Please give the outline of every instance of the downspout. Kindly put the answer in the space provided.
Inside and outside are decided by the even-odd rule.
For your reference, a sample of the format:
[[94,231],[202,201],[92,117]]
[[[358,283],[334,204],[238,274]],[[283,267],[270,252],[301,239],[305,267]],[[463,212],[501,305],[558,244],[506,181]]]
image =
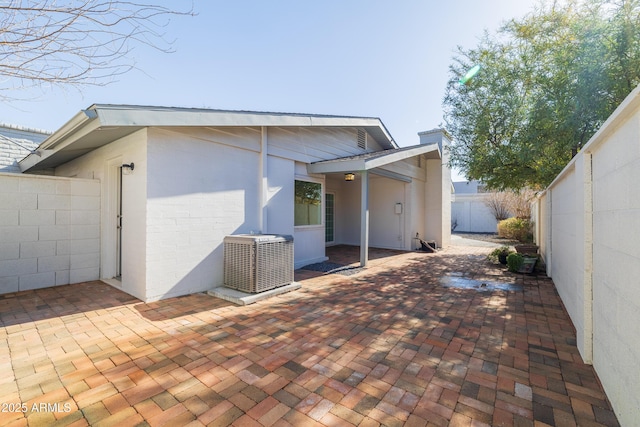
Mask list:
[[593,185],[592,156],[592,152],[583,152],[584,163],[584,173],[583,177],[584,195],[584,267],[583,275],[584,291],[584,306],[583,306],[585,322],[584,335],[584,348],[583,358],[585,363],[589,364],[593,364]]
[[262,125],[261,130],[260,155],[258,177],[259,180],[258,185],[259,196],[258,197],[258,221],[260,229],[260,233],[267,233],[267,206],[268,194],[267,196],[268,188],[268,167],[267,163],[268,145],[268,127]]

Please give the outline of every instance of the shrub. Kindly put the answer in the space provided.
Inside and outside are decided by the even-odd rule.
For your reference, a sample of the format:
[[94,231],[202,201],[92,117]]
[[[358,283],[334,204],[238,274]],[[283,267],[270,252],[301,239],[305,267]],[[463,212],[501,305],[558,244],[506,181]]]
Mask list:
[[517,273],[519,271],[522,266],[524,262],[524,257],[521,255],[517,253],[512,253],[507,256],[507,263],[508,269],[509,271]]
[[532,224],[530,220],[523,218],[514,217],[503,220],[498,223],[498,233],[499,237],[518,240],[520,242],[531,242],[533,238],[532,228]]
[[502,247],[494,249],[487,257],[490,262],[496,263],[500,262],[502,264],[506,264],[506,258],[509,254],[514,252],[507,246],[502,246]]

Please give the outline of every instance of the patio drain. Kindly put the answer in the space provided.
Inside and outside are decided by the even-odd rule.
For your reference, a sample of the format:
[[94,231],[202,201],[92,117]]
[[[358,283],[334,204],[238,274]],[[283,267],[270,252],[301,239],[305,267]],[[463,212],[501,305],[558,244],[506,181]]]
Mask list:
[[503,283],[488,281],[480,281],[461,277],[461,273],[452,273],[449,275],[445,276],[440,279],[441,284],[445,287],[464,289],[473,289],[479,291],[493,291],[497,290],[506,291],[522,291],[524,286],[512,283]]
[[320,263],[312,264],[302,267],[301,269],[326,273],[329,274],[339,274],[347,276],[355,274],[363,270],[362,267],[347,266],[335,263],[329,262],[322,262]]

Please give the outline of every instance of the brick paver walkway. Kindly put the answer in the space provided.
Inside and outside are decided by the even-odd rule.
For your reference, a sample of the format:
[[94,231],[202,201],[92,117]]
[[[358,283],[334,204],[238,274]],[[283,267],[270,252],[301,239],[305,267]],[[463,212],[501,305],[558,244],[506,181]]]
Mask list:
[[[202,294],[145,304],[100,282],[80,284],[0,296],[0,425],[67,425],[124,426],[128,425],[349,426],[405,425],[412,426],[614,426],[618,424],[591,367],[583,364],[575,346],[575,333],[549,278],[514,276],[483,260],[489,249],[453,247],[435,254],[372,251],[371,267],[351,277],[298,271],[303,289],[242,308]],[[448,274],[485,281],[518,282],[524,290],[511,291],[447,288],[438,279]],[[357,260],[357,248],[340,248],[332,252],[332,261]]]

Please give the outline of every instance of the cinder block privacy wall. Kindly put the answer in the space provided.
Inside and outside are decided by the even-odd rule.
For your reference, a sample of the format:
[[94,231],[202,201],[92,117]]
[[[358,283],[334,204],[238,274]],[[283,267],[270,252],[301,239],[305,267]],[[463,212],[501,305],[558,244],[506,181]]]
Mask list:
[[541,193],[533,208],[536,214],[536,237],[547,266],[547,274],[552,278],[576,329],[578,348],[585,362],[593,365],[613,406],[621,425],[637,425],[640,415],[640,269],[640,255],[638,240],[640,233],[640,116],[640,87],[634,90],[593,137],[545,191]]
[[0,173],[0,294],[99,279],[100,259],[100,185],[98,180]]

